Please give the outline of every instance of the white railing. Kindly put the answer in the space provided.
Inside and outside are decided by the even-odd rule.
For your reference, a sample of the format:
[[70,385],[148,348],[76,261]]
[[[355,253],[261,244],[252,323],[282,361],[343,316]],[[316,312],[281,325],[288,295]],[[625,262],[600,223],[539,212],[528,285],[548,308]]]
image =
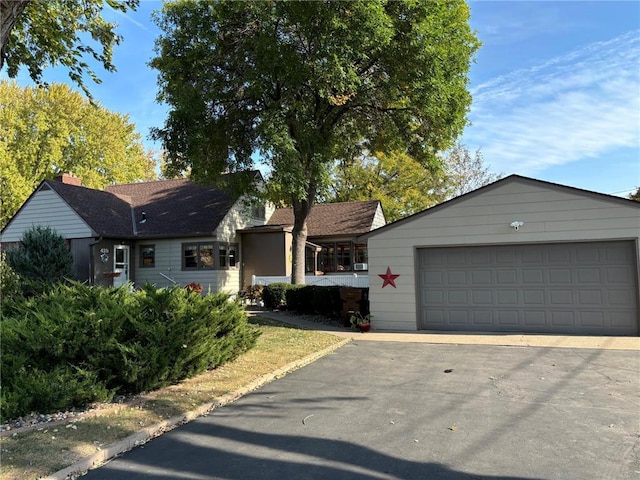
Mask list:
[[[342,286],[362,288],[369,288],[369,276],[366,274],[353,274],[345,275],[331,275],[309,276],[305,276],[305,283],[308,285],[331,286]],[[252,278],[252,285],[267,285],[273,283],[291,283],[291,276],[253,276]]]

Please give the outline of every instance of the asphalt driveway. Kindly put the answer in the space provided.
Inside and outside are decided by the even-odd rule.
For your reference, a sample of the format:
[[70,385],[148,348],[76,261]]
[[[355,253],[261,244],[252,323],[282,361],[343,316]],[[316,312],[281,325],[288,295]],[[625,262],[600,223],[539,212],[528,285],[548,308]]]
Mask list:
[[160,437],[87,474],[88,480],[107,479],[327,479],[640,479],[640,351],[409,343],[354,341],[333,353],[230,404]]

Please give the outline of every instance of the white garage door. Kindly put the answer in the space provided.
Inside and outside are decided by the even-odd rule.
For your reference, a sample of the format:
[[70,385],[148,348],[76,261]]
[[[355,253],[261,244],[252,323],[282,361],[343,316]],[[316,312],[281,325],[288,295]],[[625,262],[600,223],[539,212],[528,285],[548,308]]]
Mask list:
[[418,249],[418,256],[420,328],[429,330],[492,331],[618,335],[638,335],[638,296],[634,242],[627,241],[606,242],[439,248]]

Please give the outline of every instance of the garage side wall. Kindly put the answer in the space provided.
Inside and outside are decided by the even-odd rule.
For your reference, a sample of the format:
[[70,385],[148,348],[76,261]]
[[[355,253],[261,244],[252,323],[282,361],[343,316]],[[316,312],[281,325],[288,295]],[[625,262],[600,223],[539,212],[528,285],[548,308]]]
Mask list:
[[[424,212],[383,230],[368,239],[370,283],[370,305],[376,329],[388,329],[414,332],[418,327],[418,310],[416,298],[417,281],[416,277],[417,249],[424,247],[437,247],[472,245],[492,245],[573,242],[601,240],[635,240],[636,276],[638,275],[638,246],[640,238],[640,209],[614,201],[559,186],[546,186],[517,179],[453,200],[449,203]],[[396,289],[389,285],[382,288],[383,279],[378,276],[386,272],[388,266],[393,274],[400,275],[395,280]],[[522,226],[516,231],[510,225],[514,221],[523,222]]]

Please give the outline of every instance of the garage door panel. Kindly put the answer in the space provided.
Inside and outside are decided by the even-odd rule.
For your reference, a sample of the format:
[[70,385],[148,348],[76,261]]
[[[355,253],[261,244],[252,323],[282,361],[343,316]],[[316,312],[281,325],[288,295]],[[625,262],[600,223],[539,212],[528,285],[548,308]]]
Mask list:
[[629,312],[615,312],[611,312],[611,318],[610,325],[615,328],[622,330],[626,330],[634,327],[636,320],[633,315]]
[[493,296],[493,290],[472,290],[472,301],[474,305],[491,305],[494,303]]
[[566,311],[559,310],[551,312],[551,326],[562,327],[571,327],[575,326],[575,315],[573,311]]
[[548,270],[548,283],[553,285],[554,284],[572,284],[571,268],[552,268]]
[[550,304],[556,306],[562,306],[571,305],[573,302],[573,294],[572,290],[568,289],[555,289],[550,292]]
[[543,311],[528,310],[524,312],[524,322],[525,326],[529,327],[534,326],[532,327],[546,326],[546,313]]
[[511,285],[517,282],[517,271],[512,269],[508,270],[501,269],[496,271],[496,284],[507,284]]
[[498,311],[497,319],[498,321],[498,325],[503,326],[517,326],[520,324],[519,317],[519,310],[503,310]]
[[536,305],[543,306],[546,304],[545,295],[545,291],[541,289],[537,290],[528,289],[523,291],[523,303],[527,306]]
[[524,332],[638,335],[638,314],[635,266],[635,245],[631,242],[588,242],[587,243],[422,249],[418,251],[419,307],[422,329],[485,331],[520,331]]
[[601,270],[597,268],[577,268],[577,282],[580,284],[600,284],[602,281],[601,275]]
[[527,284],[544,284],[545,280],[544,279],[544,269],[524,269],[520,272],[522,272],[522,283]]
[[491,311],[477,311],[475,310],[471,312],[472,314],[472,324],[482,326],[489,326],[493,324],[493,316]]
[[460,284],[465,285],[467,282],[467,271],[448,270],[447,273],[447,284],[450,285]]
[[607,283],[614,284],[627,284],[632,281],[633,277],[633,272],[631,267],[612,267],[606,269],[606,277]]
[[493,278],[491,270],[475,270],[471,272],[471,283],[474,285],[491,285],[493,282]]

